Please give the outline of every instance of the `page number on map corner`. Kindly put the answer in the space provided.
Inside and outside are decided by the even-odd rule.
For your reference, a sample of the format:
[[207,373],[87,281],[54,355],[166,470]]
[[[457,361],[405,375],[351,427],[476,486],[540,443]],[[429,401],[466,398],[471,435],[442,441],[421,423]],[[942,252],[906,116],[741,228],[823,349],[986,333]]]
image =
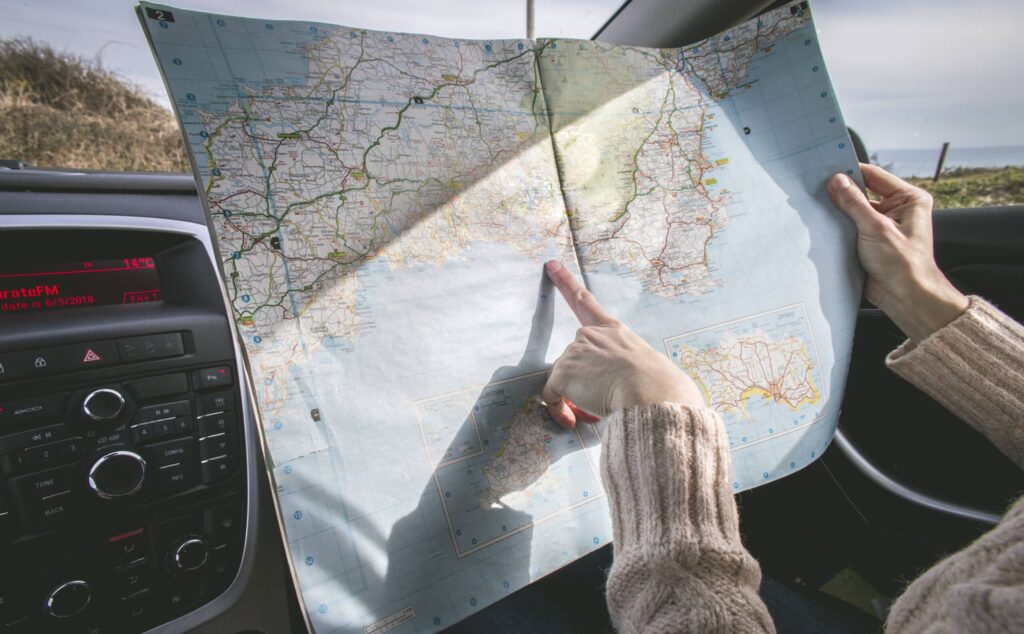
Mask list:
[[172,12],[162,9],[158,9],[150,7],[146,7],[146,16],[152,19],[168,22],[175,22],[174,17]]

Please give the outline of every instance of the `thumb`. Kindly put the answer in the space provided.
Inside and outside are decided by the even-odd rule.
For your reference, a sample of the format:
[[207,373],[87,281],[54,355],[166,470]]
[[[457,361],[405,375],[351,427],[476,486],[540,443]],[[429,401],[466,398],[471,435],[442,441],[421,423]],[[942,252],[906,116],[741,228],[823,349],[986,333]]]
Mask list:
[[564,386],[563,384],[564,378],[556,361],[542,391],[541,397],[551,416],[557,423],[568,429],[574,428],[576,424],[576,416],[567,399],[563,397]]
[[828,182],[828,192],[834,204],[854,222],[860,234],[869,235],[876,233],[882,226],[884,216],[872,207],[865,195],[847,175],[839,173],[832,176]]

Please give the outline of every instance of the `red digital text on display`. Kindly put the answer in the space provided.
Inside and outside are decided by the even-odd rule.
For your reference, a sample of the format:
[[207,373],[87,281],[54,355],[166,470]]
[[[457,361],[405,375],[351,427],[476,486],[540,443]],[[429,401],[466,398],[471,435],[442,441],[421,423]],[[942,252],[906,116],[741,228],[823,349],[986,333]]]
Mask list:
[[30,312],[96,305],[131,304],[160,301],[162,297],[155,261],[152,257],[135,257],[112,260],[95,260],[59,265],[39,265],[20,270],[0,272],[0,313]]

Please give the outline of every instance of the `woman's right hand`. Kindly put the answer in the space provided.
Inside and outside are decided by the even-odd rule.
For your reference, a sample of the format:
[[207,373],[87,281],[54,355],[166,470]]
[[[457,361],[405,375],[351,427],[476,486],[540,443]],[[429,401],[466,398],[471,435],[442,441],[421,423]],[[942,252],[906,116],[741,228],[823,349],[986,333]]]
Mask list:
[[566,428],[573,428],[577,421],[593,422],[619,409],[669,402],[697,408],[706,404],[694,381],[665,355],[656,351],[625,325],[611,317],[600,305],[591,293],[558,261],[549,261],[546,266],[547,274],[582,324],[575,339],[553,365],[541,396],[554,420]]
[[881,201],[870,201],[851,179],[843,174],[835,174],[828,182],[829,193],[835,205],[855,222],[858,233],[858,255],[868,275],[865,288],[866,298],[889,316],[912,341],[918,342],[959,317],[968,307],[970,301],[948,281],[934,261],[931,218],[933,202],[931,195],[874,165],[860,164],[867,189],[881,196]]

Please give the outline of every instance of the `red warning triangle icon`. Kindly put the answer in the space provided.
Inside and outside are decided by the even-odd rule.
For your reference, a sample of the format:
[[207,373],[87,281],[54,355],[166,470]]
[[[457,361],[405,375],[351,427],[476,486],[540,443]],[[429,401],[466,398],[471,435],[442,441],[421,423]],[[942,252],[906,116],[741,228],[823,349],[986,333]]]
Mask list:
[[87,349],[87,350],[83,358],[82,363],[88,363],[102,361],[103,359],[101,356],[91,349]]

